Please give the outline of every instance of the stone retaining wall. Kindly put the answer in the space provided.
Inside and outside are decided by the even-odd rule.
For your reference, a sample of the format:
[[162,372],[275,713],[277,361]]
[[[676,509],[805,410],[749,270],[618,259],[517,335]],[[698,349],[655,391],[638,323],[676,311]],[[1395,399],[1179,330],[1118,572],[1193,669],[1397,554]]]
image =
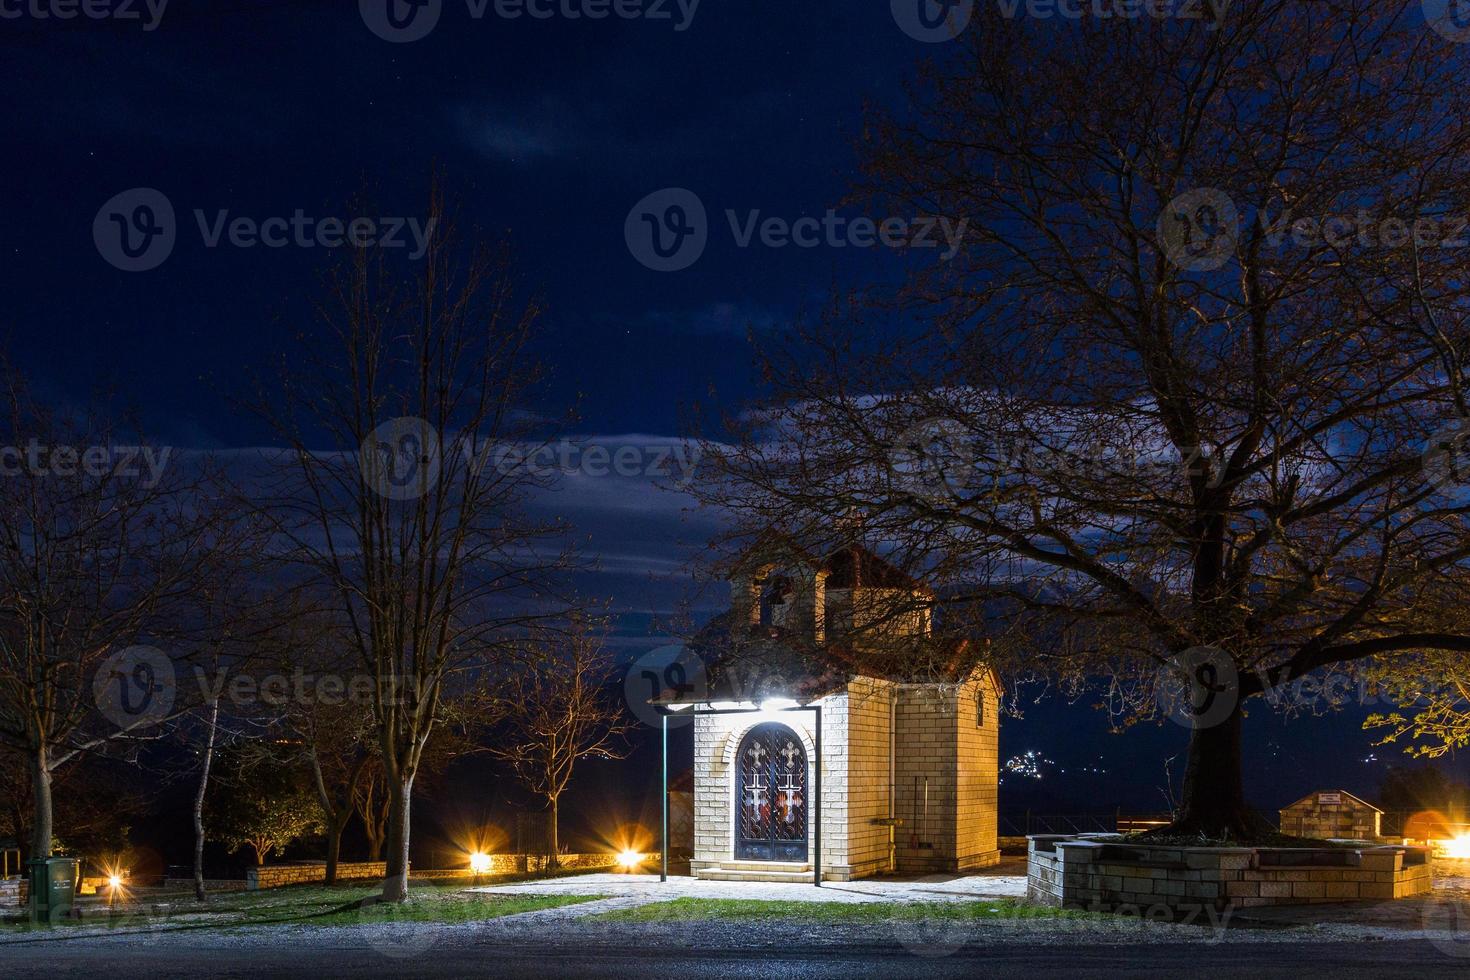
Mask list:
[[[247,870],[245,889],[250,890],[267,889],[292,885],[325,883],[326,871],[324,862],[305,862],[303,863],[255,867]],[[338,880],[359,880],[382,879],[386,871],[386,862],[363,862],[353,863],[343,862],[338,865],[337,872]]]
[[[244,886],[248,890],[265,889],[294,885],[321,883],[325,882],[325,865],[319,861],[249,868]],[[482,876],[522,874],[538,874],[548,870],[549,857],[542,855],[508,854],[490,854],[490,867]],[[619,855],[609,852],[559,855],[559,865],[562,870],[606,870],[620,867]],[[367,880],[382,879],[386,872],[386,862],[339,863],[338,880]],[[419,880],[474,878],[475,874],[467,869],[447,869],[434,871],[410,872],[410,877]],[[656,852],[642,854],[640,867],[644,870],[656,869],[661,858]]]
[[1162,907],[1173,911],[1371,900],[1396,899],[1428,892],[1432,886],[1427,852],[1421,849],[1389,846],[1354,848],[1285,849],[1277,848],[1200,848],[1133,845],[1105,839],[1056,836],[1031,836],[1028,847],[1028,899],[1042,904],[1111,911],[1129,907],[1140,910]]
[[[248,886],[248,881],[236,879],[204,879],[204,885],[206,892],[229,892],[246,890]],[[184,887],[192,889],[195,883],[193,877],[165,877],[162,881],[163,887],[172,889]]]
[[[490,869],[484,874],[491,875],[514,874],[534,874],[546,871],[549,866],[549,857],[542,855],[508,854],[490,854]],[[561,870],[596,870],[620,867],[618,854],[607,852],[577,854],[563,854],[559,856],[558,863]],[[655,867],[661,858],[657,853],[641,855],[642,866],[646,868]]]

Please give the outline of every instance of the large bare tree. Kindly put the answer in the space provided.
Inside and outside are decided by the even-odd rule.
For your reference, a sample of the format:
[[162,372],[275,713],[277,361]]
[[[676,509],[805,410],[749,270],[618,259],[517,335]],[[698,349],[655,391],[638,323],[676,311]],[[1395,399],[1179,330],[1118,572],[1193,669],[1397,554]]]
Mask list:
[[52,782],[54,772],[80,755],[159,735],[159,726],[190,702],[180,663],[200,630],[199,601],[237,545],[235,520],[225,517],[198,459],[186,461],[170,449],[126,434],[100,411],[52,408],[35,397],[24,378],[7,366],[0,382],[0,614],[0,741],[23,755],[29,768],[32,804],[30,855],[50,855],[54,822]]
[[542,472],[524,464],[524,453],[543,445],[534,435],[545,428],[527,408],[541,377],[529,348],[540,313],[539,302],[523,299],[504,250],[462,247],[436,185],[428,211],[429,244],[421,260],[408,260],[379,245],[354,248],[330,277],[314,330],[266,410],[290,448],[278,486],[261,501],[276,522],[284,560],[294,565],[312,587],[326,587],[360,669],[371,679],[371,709],[389,806],[385,901],[407,899],[412,793],[426,747],[442,719],[447,691],[498,659],[502,649],[554,611],[546,589],[549,573],[564,563],[555,526],[526,521],[519,506],[528,492],[545,482]]
[[947,263],[916,258],[902,288],[870,290],[765,359],[775,395],[707,449],[720,474],[702,492],[737,516],[736,538],[753,539],[770,526],[836,545],[855,525],[907,569],[939,587],[939,631],[989,633],[997,666],[1110,684],[1109,701],[1128,717],[1155,715],[1176,674],[1189,689],[1181,714],[1191,730],[1181,806],[1172,831],[1244,839],[1263,829],[1243,795],[1241,718],[1252,697],[1320,669],[1429,649],[1470,651],[1470,641],[1445,610],[1466,601],[1466,497],[1445,481],[1465,406],[1467,218],[1470,214],[1470,50],[1426,26],[1410,0],[1240,0],[1205,20],[1008,18],[987,8],[915,82],[909,107],[870,120],[859,197],[877,216],[926,214],[969,223],[964,248]]

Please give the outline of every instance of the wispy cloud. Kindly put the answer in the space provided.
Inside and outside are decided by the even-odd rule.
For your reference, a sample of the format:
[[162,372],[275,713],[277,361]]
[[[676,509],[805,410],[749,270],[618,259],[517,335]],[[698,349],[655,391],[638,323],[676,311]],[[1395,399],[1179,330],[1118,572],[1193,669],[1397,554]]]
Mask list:
[[554,160],[577,154],[582,148],[581,139],[575,132],[554,121],[568,117],[566,108],[544,101],[533,111],[480,104],[462,104],[453,109],[455,125],[466,142],[479,153],[489,158],[521,166],[548,160]]

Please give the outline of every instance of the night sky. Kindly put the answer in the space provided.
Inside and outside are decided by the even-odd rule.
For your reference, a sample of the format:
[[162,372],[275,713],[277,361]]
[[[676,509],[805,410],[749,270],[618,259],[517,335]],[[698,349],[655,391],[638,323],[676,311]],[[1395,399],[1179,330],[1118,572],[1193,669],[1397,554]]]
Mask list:
[[[294,333],[312,328],[308,308],[330,248],[207,246],[197,218],[353,217],[347,204],[365,189],[381,216],[421,214],[430,172],[440,167],[466,224],[513,243],[519,272],[549,303],[540,351],[554,375],[542,403],[525,408],[553,413],[578,403],[581,433],[615,444],[633,434],[673,441],[691,404],[731,408],[758,391],[749,339],[775,338],[845,285],[898,274],[897,260],[878,249],[737,247],[724,210],[794,219],[840,206],[851,184],[865,104],[900,105],[919,58],[941,56],[944,47],[911,40],[883,2],[791,4],[703,0],[688,23],[675,0],[660,5],[668,19],[543,20],[472,16],[467,0],[444,0],[434,31],[413,43],[390,43],[372,33],[354,2],[173,0],[151,31],[143,20],[0,19],[6,146],[0,197],[0,318],[10,355],[52,399],[81,401],[102,385],[139,409],[153,438],[178,447],[227,451],[261,444],[267,433],[241,406],[253,376],[290,352]],[[586,585],[613,597],[629,655],[665,640],[643,636],[651,619],[690,599],[707,615],[723,597],[692,594],[684,565],[713,529],[712,516],[683,514],[690,501],[640,480],[579,478],[536,506],[571,519],[605,569]],[[1159,809],[1165,757],[1183,751],[1185,731],[1168,724],[1113,737],[1087,699],[1074,707],[1045,702],[1005,728],[1004,756],[1035,748],[1057,764],[1040,783],[1005,782],[1004,810]],[[1282,724],[1257,711],[1251,721],[1247,790],[1271,809],[1328,783],[1373,797],[1383,768],[1354,714]],[[711,214],[709,247],[692,267],[668,274],[645,269],[625,245],[624,222],[635,202],[668,186],[694,190]],[[136,187],[161,191],[176,213],[176,242],[166,261],[147,272],[122,272],[94,244],[93,225],[105,201]],[[586,799],[617,782],[654,784],[653,756],[643,751],[629,763],[589,766]]]

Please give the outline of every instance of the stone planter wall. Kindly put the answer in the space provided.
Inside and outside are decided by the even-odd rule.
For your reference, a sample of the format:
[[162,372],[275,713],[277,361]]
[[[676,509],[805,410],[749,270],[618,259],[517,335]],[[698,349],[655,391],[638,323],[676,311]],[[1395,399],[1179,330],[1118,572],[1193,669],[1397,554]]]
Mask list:
[[1327,849],[1144,847],[1104,839],[1055,836],[1031,836],[1028,845],[1028,898],[1037,903],[1106,911],[1164,909],[1176,911],[1221,910],[1259,906],[1395,899],[1427,892],[1431,887],[1428,853],[1421,849],[1393,846]]

